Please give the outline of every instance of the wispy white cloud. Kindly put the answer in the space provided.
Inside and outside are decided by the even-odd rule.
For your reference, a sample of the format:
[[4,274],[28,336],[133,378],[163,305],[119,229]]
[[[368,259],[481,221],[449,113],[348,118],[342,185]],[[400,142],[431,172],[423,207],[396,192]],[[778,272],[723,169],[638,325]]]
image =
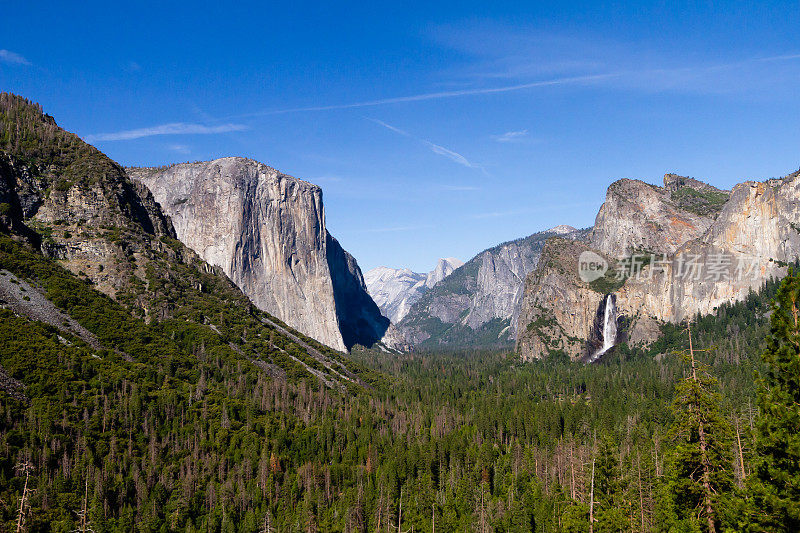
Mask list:
[[0,49],[0,62],[13,64],[28,65],[32,65],[26,58],[19,54],[5,49]]
[[759,58],[759,60],[764,62],[783,61],[788,61],[800,59],[800,54],[789,54],[783,55],[774,56]]
[[416,140],[429,148],[433,152],[447,158],[456,163],[465,167],[479,170],[486,174],[485,170],[482,166],[472,163],[464,156],[454,151],[432,142],[415,136],[406,131],[386,123],[377,119],[368,119],[400,135]]
[[569,84],[589,83],[619,76],[620,75],[619,74],[599,74],[565,77],[526,83],[496,87],[456,90],[425,93],[414,95],[371,100],[359,102],[342,104],[291,108],[258,112],[242,115],[238,117],[249,117],[299,112],[322,111],[348,109],[378,106],[390,104],[432,100],[475,95],[485,95],[517,91],[541,87]]
[[368,119],[394,132],[407,137],[414,138],[411,134],[399,128],[395,127],[380,120],[376,119]]
[[[439,42],[476,58],[472,67],[453,72],[454,78],[442,83],[473,83],[489,79],[521,80],[539,78],[535,80],[497,86],[446,90],[336,104],[265,110],[230,117],[254,117],[289,113],[340,110],[453,98],[507,93],[558,86],[600,85],[651,92],[671,90],[708,92],[733,90],[744,85],[743,80],[750,78],[751,84],[766,79],[763,75],[753,75],[748,70],[759,64],[785,62],[788,69],[791,62],[800,59],[800,54],[793,51],[780,55],[743,58],[726,62],[683,64],[663,50],[638,49],[627,42],[599,39],[595,36],[576,36],[541,33],[528,29],[492,28],[481,22],[478,28],[459,29],[449,28],[444,32],[450,34],[445,38],[438,38]],[[736,83],[730,84],[726,75],[736,76]]]
[[476,168],[473,164],[468,161],[465,157],[458,153],[423,139],[422,142],[426,145],[435,153],[443,156],[463,166],[470,168]]
[[180,144],[172,144],[167,146],[168,149],[177,153],[183,154],[187,154],[191,153],[191,149],[188,145]]
[[95,134],[86,136],[85,140],[89,142],[104,141],[115,141],[130,140],[159,135],[207,134],[215,134],[246,130],[247,126],[240,124],[225,124],[213,126],[190,123],[170,123],[151,127],[108,133]]
[[509,131],[504,133],[500,135],[496,135],[492,136],[497,142],[503,142],[503,143],[519,141],[523,138],[528,136],[528,131],[526,128],[525,130],[513,131]]

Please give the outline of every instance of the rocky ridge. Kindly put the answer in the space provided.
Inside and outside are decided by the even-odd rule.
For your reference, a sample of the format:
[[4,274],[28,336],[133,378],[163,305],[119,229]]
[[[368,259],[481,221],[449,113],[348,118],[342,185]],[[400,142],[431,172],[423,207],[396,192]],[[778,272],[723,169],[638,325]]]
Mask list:
[[[63,129],[36,104],[12,94],[0,93],[0,272],[5,274],[0,299],[6,313],[53,325],[66,342],[84,342],[100,359],[115,351],[126,364],[142,364],[154,354],[195,358],[206,362],[208,354],[232,364],[253,364],[269,376],[297,380],[311,380],[342,390],[354,384],[364,385],[343,355],[297,333],[271,315],[257,309],[220,269],[210,265],[176,239],[175,229],[147,188],[131,180],[123,168],[93,147]],[[129,338],[117,326],[140,332]],[[119,346],[134,346],[136,350],[119,350]]]

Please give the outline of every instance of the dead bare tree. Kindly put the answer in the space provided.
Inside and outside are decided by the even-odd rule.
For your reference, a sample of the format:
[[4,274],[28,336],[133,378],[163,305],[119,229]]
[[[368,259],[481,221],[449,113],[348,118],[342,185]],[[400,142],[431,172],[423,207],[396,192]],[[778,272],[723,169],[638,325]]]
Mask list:
[[22,495],[21,495],[16,527],[16,532],[19,533],[23,532],[26,510],[26,505],[28,502],[28,497],[33,490],[28,488],[30,472],[34,469],[32,465],[27,459],[17,464],[17,470],[21,475],[24,474],[25,478]]
[[272,519],[271,512],[268,510],[265,514],[263,521],[262,527],[259,531],[259,533],[276,533],[272,525]]
[[402,502],[403,490],[401,486],[399,502],[397,526],[391,526],[391,524],[387,524],[395,529],[399,533],[410,533],[412,530],[402,530],[401,526],[402,520]]
[[75,511],[79,521],[78,526],[72,533],[94,533],[94,530],[90,526],[88,508],[88,486],[89,474],[88,476],[88,469],[85,478],[85,491],[81,510]]

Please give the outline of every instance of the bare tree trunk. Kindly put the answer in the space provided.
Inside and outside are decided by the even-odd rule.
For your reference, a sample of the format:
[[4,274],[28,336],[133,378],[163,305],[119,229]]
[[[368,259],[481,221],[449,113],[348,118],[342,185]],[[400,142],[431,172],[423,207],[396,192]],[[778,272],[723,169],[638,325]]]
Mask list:
[[571,498],[575,501],[575,477],[574,460],[573,449],[574,447],[572,441],[570,444],[570,458],[571,480]]
[[638,482],[639,501],[640,505],[641,529],[644,533],[645,529],[645,519],[643,499],[642,481],[641,468],[641,460],[640,453],[637,449],[637,460]]
[[402,485],[401,487],[399,505],[398,519],[398,523],[397,528],[398,533],[401,533],[401,528],[402,508]]
[[593,533],[594,511],[594,488],[595,466],[595,459],[593,456],[592,465],[591,484],[590,495],[589,518],[589,533]]
[[26,460],[22,463],[19,466],[20,471],[25,473],[25,481],[21,498],[16,528],[16,533],[21,533],[24,526],[25,506],[29,491],[28,487],[30,470],[34,467]]
[[740,470],[741,474],[739,486],[742,487],[747,474],[745,468],[743,456],[743,452],[741,443],[739,425],[739,420],[738,415],[735,419],[737,441],[740,466]]

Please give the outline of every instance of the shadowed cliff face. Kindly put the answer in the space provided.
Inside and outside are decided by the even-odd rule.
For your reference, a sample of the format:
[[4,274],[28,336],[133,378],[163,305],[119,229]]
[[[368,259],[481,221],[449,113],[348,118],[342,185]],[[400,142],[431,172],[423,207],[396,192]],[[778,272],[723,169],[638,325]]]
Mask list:
[[343,341],[348,350],[357,344],[368,346],[380,341],[390,324],[389,319],[381,315],[379,308],[369,295],[360,269],[354,257],[343,249],[337,240],[327,233],[327,258],[332,280],[336,312]]
[[281,173],[266,165],[243,158],[223,158],[215,161],[176,165],[159,169],[138,168],[128,169],[130,175],[148,187],[174,224],[178,238],[210,263],[220,267],[258,307],[276,316],[294,328],[336,349],[345,350],[356,344],[372,344],[381,323],[386,322],[366,292],[358,265],[326,231],[321,189],[317,186]]

